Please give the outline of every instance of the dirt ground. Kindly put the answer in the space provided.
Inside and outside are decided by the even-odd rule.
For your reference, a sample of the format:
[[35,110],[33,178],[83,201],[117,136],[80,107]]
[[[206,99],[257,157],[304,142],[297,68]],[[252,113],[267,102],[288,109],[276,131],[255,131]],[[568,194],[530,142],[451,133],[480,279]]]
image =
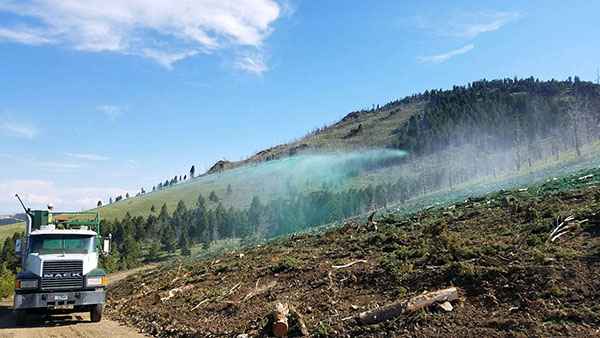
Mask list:
[[[98,323],[94,323],[90,322],[89,313],[60,314],[58,313],[49,315],[35,314],[28,315],[26,327],[18,327],[14,325],[14,317],[12,311],[12,298],[0,299],[0,337],[29,338],[63,337],[67,338],[74,337],[125,337],[129,338],[140,337],[147,337],[133,328],[121,325],[116,322],[110,320],[105,317]],[[122,279],[132,274],[148,268],[152,268],[152,266],[125,271],[110,275],[107,281],[109,286]]]
[[[377,228],[353,222],[319,235],[299,235],[247,250],[228,253],[212,260],[154,269],[122,282],[110,294],[107,311],[108,317],[160,337],[232,337],[246,332],[252,337],[269,335],[272,323],[271,313],[277,301],[295,306],[313,337],[343,337],[434,336],[438,337],[491,336],[553,336],[590,337],[600,335],[600,184],[574,176],[535,187],[471,198],[451,206],[426,208],[416,214],[376,218]],[[359,313],[391,302],[449,286],[459,287],[461,299],[450,313],[435,306],[404,315],[379,324],[363,326],[355,321]],[[554,241],[550,241],[550,232],[564,221],[568,225],[567,232]],[[299,336],[297,314],[290,317],[290,336]],[[352,262],[358,262],[350,267],[334,268]]]

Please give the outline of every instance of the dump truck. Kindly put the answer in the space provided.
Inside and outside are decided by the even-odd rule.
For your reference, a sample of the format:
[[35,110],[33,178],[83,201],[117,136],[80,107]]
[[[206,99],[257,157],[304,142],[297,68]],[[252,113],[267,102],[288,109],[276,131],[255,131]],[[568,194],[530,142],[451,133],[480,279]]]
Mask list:
[[21,270],[16,276],[14,302],[15,324],[24,325],[29,312],[54,312],[58,310],[62,312],[89,312],[92,323],[101,321],[105,304],[106,274],[102,269],[98,268],[99,254],[109,254],[111,243],[111,235],[101,238],[100,231],[99,213],[79,212],[53,212],[53,217],[49,219],[48,210],[27,210],[19,198],[26,212],[26,231],[23,240],[17,239],[15,246],[16,255],[21,257]]

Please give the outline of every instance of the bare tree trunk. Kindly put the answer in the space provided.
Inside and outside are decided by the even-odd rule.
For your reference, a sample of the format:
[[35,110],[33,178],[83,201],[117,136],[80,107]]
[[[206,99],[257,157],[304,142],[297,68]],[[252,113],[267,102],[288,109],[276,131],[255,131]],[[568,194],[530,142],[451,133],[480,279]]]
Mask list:
[[577,121],[577,114],[576,112],[573,116],[574,120],[574,126],[573,124],[574,134],[574,138],[577,155],[579,158],[581,155],[579,139]]
[[452,162],[453,161],[449,160],[448,165],[448,171],[449,183],[450,189],[453,189],[452,178]]
[[424,169],[424,165],[422,163],[421,168],[421,172],[423,193],[425,196],[427,193],[425,179]]

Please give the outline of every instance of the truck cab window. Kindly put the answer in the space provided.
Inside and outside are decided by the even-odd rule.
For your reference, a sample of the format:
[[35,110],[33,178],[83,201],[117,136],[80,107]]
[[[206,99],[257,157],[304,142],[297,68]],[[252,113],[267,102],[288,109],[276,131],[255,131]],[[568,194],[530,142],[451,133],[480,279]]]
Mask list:
[[31,236],[31,252],[43,254],[48,253],[88,253],[97,252],[95,237],[91,236],[58,235],[39,235],[35,236]]

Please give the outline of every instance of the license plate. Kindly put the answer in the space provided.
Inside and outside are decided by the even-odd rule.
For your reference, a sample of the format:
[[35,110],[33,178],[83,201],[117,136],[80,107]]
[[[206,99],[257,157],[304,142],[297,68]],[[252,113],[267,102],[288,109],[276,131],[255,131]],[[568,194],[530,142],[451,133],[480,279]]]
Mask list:
[[68,295],[66,294],[56,294],[54,298],[55,298],[56,301],[67,300],[68,300]]

